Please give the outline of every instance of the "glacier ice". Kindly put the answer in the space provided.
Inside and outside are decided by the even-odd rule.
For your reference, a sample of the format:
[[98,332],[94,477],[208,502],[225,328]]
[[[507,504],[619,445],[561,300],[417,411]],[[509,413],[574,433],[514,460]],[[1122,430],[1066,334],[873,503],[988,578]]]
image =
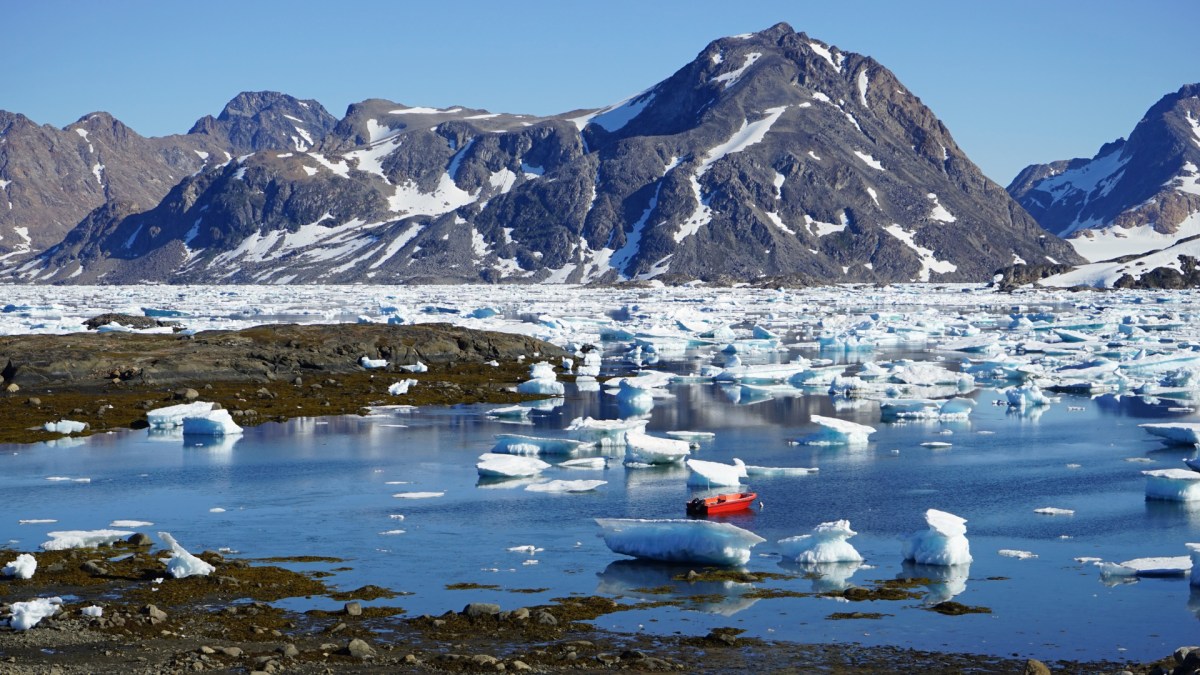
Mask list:
[[751,547],[766,540],[756,534],[728,523],[685,519],[641,519],[599,518],[595,520],[601,528],[605,544],[614,552],[635,557],[668,562],[681,562],[722,566],[736,566],[745,564],[749,560]]
[[234,422],[228,410],[224,409],[218,409],[204,413],[185,416],[182,420],[183,435],[190,435],[220,436],[241,434],[244,430]]
[[1190,586],[1200,586],[1200,544],[1196,543],[1188,543],[1184,545],[1188,549],[1191,565],[1191,571],[1189,580]]
[[52,433],[69,434],[81,433],[88,427],[87,423],[76,421],[63,419],[55,422],[46,422],[43,426],[45,431]]
[[807,445],[838,445],[859,446],[868,444],[870,434],[875,433],[876,429],[869,426],[835,418],[827,417],[813,414],[809,417],[813,423],[818,424],[821,428],[817,433],[799,439],[799,443]]
[[12,615],[9,621],[10,627],[16,631],[24,631],[32,628],[38,624],[42,619],[55,615],[61,608],[63,601],[60,597],[52,597],[12,603],[10,610]]
[[388,361],[385,359],[372,359],[367,356],[362,356],[359,361],[359,364],[365,369],[382,369],[388,367]]
[[388,387],[388,394],[394,396],[398,396],[407,394],[411,386],[417,384],[418,381],[410,378],[399,381],[392,384]]
[[212,565],[196,557],[185,549],[168,532],[158,532],[158,537],[171,549],[172,555],[166,562],[168,572],[177,579],[193,576],[206,576],[211,574],[215,569]]
[[1193,445],[1200,444],[1200,423],[1146,423],[1137,425],[1149,433],[1162,439],[1164,443],[1175,445]]
[[641,433],[646,427],[648,420],[596,420],[590,417],[574,419],[565,429],[570,435],[579,440],[597,444],[603,447],[625,445],[627,435]]
[[76,548],[92,548],[102,545],[107,545],[126,538],[136,533],[131,531],[106,529],[83,531],[84,530],[53,531],[48,533],[50,540],[41,544],[42,549],[48,551],[62,550]]
[[606,484],[608,481],[600,480],[567,480],[558,479],[545,482],[530,484],[524,490],[532,492],[555,493],[575,493],[592,491],[601,486]]
[[566,392],[563,383],[557,381],[557,377],[551,364],[547,362],[537,362],[530,367],[530,379],[517,385],[518,392],[529,394],[542,395],[561,396]]
[[729,465],[706,460],[686,459],[686,465],[689,470],[688,485],[694,487],[735,487],[743,483],[742,478],[746,477],[744,465],[736,464]]
[[1128,560],[1120,563],[1106,562],[1099,563],[1102,577],[1164,577],[1183,576],[1193,569],[1193,559],[1191,555],[1158,557],[1150,557]]
[[1200,472],[1193,471],[1188,469],[1160,469],[1156,470],[1141,471],[1146,478],[1145,489],[1145,498],[1151,500],[1184,501],[1191,501],[1200,500]]
[[826,563],[861,562],[864,558],[847,540],[857,534],[851,529],[848,519],[820,523],[808,534],[785,538],[777,542],[784,560],[792,560],[798,563]]
[[197,401],[190,403],[180,404],[151,410],[146,413],[148,423],[151,429],[168,429],[181,426],[185,417],[192,416],[201,416],[210,412],[214,404],[210,402]]
[[669,464],[681,462],[690,454],[690,444],[685,441],[654,436],[642,433],[626,434],[626,463],[659,464]]
[[550,464],[534,457],[511,454],[486,453],[479,456],[476,466],[478,475],[484,477],[519,477],[535,475],[550,467]]
[[515,434],[496,434],[496,442],[490,452],[515,455],[536,455],[540,454],[555,455],[573,455],[588,451],[594,450],[596,446],[592,443],[573,439],[538,437]]
[[902,558],[920,564],[946,566],[967,564],[972,561],[966,536],[966,520],[953,514],[934,509],[928,509],[924,516],[928,529],[915,532],[902,543]]
[[33,556],[27,553],[23,553],[18,555],[14,560],[8,563],[2,568],[0,568],[0,575],[28,580],[32,578],[37,568],[37,561]]

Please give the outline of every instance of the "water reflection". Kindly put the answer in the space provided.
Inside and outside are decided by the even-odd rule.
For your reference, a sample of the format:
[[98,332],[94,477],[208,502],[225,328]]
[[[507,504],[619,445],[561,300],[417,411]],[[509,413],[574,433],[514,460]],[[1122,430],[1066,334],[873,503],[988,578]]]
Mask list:
[[917,579],[925,581],[924,585],[928,591],[923,600],[924,605],[933,605],[949,600],[966,591],[970,568],[970,564],[954,565],[947,566],[919,564],[906,561],[902,565],[902,571],[897,575],[896,579]]
[[787,560],[781,560],[779,566],[785,570],[803,575],[811,580],[813,593],[840,593],[851,586],[851,577],[865,564],[861,561],[826,563],[799,563]]
[[757,602],[757,598],[744,596],[755,589],[754,584],[730,581],[685,580],[691,570],[690,566],[639,560],[618,560],[611,563],[600,573],[596,593],[649,601],[659,601],[667,598],[692,600],[686,608],[705,613],[731,616],[752,606]]

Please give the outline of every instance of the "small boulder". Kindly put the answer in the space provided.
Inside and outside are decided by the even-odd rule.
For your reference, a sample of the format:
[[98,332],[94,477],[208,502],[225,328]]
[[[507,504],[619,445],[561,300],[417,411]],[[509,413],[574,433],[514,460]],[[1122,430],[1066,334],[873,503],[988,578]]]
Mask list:
[[349,616],[361,616],[363,613],[362,604],[356,601],[348,602],[344,605],[344,613]]
[[299,657],[300,653],[299,649],[293,643],[288,643],[278,648],[277,650],[284,658],[295,658]]
[[541,610],[534,616],[536,623],[541,625],[554,626],[558,625],[558,620],[549,611]]
[[232,658],[240,658],[244,655],[244,651],[240,648],[235,646],[226,647],[220,648],[219,651],[225,655]]
[[88,560],[81,565],[80,569],[84,572],[92,576],[103,576],[108,574],[108,570],[101,565],[98,561],[92,560]]
[[501,610],[499,604],[489,603],[470,603],[463,609],[462,614],[470,618],[479,618],[485,616],[491,616],[498,615]]
[[1050,669],[1041,661],[1034,659],[1028,659],[1023,669],[1023,675],[1051,675]]
[[345,648],[345,653],[355,658],[363,659],[374,658],[376,654],[375,650],[364,640],[356,638],[350,641]]
[[182,400],[190,402],[198,399],[200,395],[195,389],[189,388],[177,389],[173,394],[173,398],[177,400]]
[[142,614],[146,615],[150,619],[152,623],[159,623],[167,620],[168,616],[166,612],[158,608],[155,605],[151,604],[142,608]]

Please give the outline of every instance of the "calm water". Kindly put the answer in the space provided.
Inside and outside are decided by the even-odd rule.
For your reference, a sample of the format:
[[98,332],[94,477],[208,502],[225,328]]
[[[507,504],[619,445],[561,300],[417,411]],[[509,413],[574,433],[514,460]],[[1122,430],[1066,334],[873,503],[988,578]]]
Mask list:
[[[1103,584],[1096,567],[1073,560],[1084,555],[1117,562],[1136,557],[1185,555],[1184,542],[1200,541],[1200,507],[1144,501],[1142,469],[1176,467],[1189,449],[1165,449],[1136,426],[1146,421],[1197,421],[1151,400],[1064,398],[1040,414],[1021,417],[991,403],[1003,395],[984,387],[970,395],[979,402],[969,422],[881,424],[877,403],[836,404],[823,394],[791,395],[740,406],[738,391],[709,383],[672,386],[675,398],[658,402],[648,424],[651,433],[679,429],[717,432],[694,456],[728,463],[735,456],[757,466],[820,466],[817,475],[752,480],[765,508],[731,520],[769,540],[755,548],[748,569],[791,575],[759,586],[805,592],[837,586],[835,577],[815,581],[771,554],[774,542],[832,519],[847,518],[859,535],[851,540],[868,564],[832,572],[861,585],[907,573],[937,579],[943,569],[905,569],[900,558],[900,537],[922,528],[925,508],[939,508],[966,517],[974,564],[929,589],[928,603],[949,597],[993,612],[949,618],[922,609],[922,601],[847,604],[827,598],[745,599],[752,585],[671,582],[679,568],[631,561],[606,549],[593,517],[683,517],[687,469],[626,469],[616,460],[604,471],[550,469],[543,478],[601,478],[609,482],[591,494],[526,493],[523,481],[480,485],[473,463],[499,433],[554,434],[577,416],[618,417],[614,396],[569,388],[565,404],[532,414],[533,425],[519,426],[486,418],[487,406],[379,411],[378,416],[297,420],[249,428],[241,439],[207,447],[136,431],[53,445],[0,446],[0,492],[8,498],[0,539],[14,549],[34,550],[51,530],[105,528],[116,518],[152,521],[143,531],[167,530],[192,551],[226,547],[248,557],[306,554],[342,557],[352,569],[332,577],[345,590],[372,583],[413,594],[392,601],[414,614],[460,609],[468,601],[495,601],[507,609],[569,594],[607,594],[633,602],[641,589],[673,584],[681,597],[707,596],[682,608],[625,611],[598,619],[601,626],[633,631],[701,633],[715,626],[736,626],[761,637],[808,642],[835,640],[1059,659],[1152,659],[1198,640],[1200,600],[1184,578],[1152,579],[1112,586]],[[813,431],[810,414],[832,415],[877,427],[870,446],[856,449],[800,447],[786,442]],[[846,611],[885,612],[880,620],[829,621],[827,614]],[[497,584],[502,590],[449,591],[446,583]],[[417,491],[445,492],[441,497],[409,501],[392,495]],[[1075,516],[1042,516],[1033,509],[1049,506],[1076,510]],[[1001,549],[1025,550],[1038,556],[1023,560],[999,555]],[[18,524],[18,519],[58,519],[55,524]],[[950,441],[950,449],[931,450],[920,443]],[[507,549],[528,544],[543,549],[531,554]],[[52,476],[91,479],[88,483],[46,480]],[[516,589],[547,589],[530,595]]]

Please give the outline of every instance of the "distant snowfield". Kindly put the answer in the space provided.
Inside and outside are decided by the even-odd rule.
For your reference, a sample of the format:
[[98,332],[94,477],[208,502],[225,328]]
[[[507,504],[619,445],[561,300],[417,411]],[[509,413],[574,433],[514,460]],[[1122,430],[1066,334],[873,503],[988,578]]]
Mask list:
[[1174,234],[1165,234],[1155,231],[1151,225],[1144,225],[1130,228],[1114,227],[1084,230],[1067,240],[1080,255],[1092,262],[1101,262],[1122,256],[1144,253],[1169,247],[1177,240],[1200,234],[1200,214],[1194,214],[1183,220]]

